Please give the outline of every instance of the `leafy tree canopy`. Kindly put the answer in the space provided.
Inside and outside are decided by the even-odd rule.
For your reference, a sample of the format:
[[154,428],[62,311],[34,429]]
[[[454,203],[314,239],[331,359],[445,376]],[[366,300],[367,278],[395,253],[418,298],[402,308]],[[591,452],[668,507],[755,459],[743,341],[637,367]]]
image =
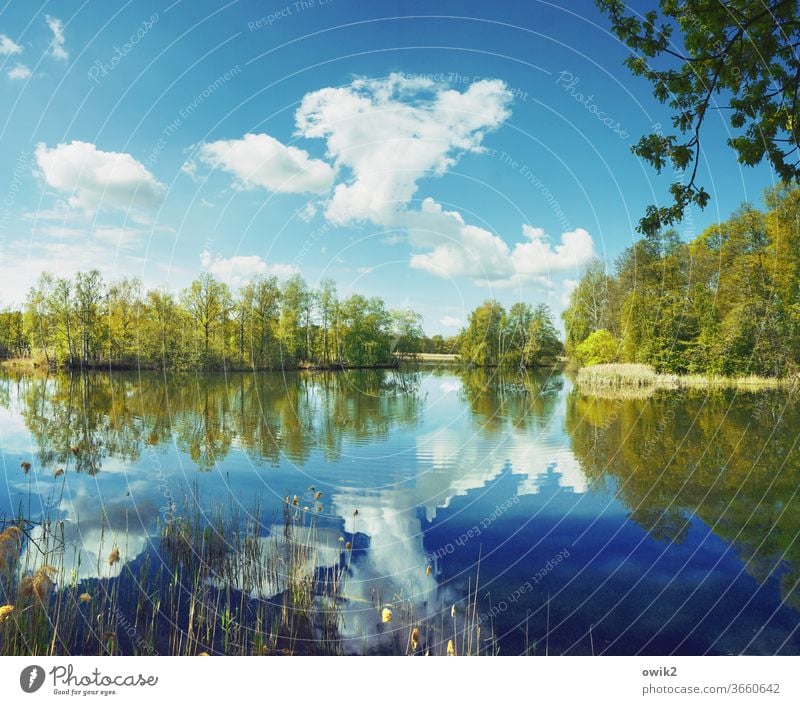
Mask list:
[[705,207],[711,197],[697,181],[702,129],[711,110],[724,109],[735,134],[726,141],[742,164],[753,166],[767,159],[781,179],[792,182],[800,178],[798,108],[800,24],[797,0],[659,0],[659,9],[642,14],[628,9],[623,0],[596,0],[598,6],[610,19],[613,33],[634,52],[625,62],[634,75],[644,77],[652,84],[654,96],[673,110],[672,129],[658,130],[641,138],[632,151],[659,171],[671,166],[679,176],[670,187],[672,203],[666,206],[649,205],[637,229],[648,236],[679,221],[690,205]]

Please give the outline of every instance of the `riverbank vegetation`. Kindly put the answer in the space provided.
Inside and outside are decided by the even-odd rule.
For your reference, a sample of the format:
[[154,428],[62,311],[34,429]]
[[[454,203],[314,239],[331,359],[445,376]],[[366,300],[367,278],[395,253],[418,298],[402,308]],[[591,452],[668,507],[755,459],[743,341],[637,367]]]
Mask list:
[[507,311],[498,301],[490,300],[475,309],[470,315],[468,323],[458,336],[457,348],[461,359],[476,366],[490,367],[509,366],[526,367],[545,366],[554,364],[562,353],[563,348],[548,308],[544,303],[534,307],[521,301],[516,303]]
[[374,367],[392,364],[391,352],[416,350],[422,337],[419,315],[409,310],[389,311],[380,297],[367,298],[357,293],[340,300],[332,280],[325,280],[314,290],[297,274],[281,284],[276,277],[258,276],[235,292],[206,272],[177,296],[166,290],[144,290],[139,279],[127,278],[106,284],[97,270],[78,273],[73,279],[57,278],[45,273],[30,289],[23,310],[0,312],[0,358],[34,358],[47,367],[67,366],[73,368],[114,367],[144,367],[178,369],[294,369],[300,367]]
[[[46,520],[39,522],[17,519],[0,524],[0,655],[335,655],[349,653],[372,653],[406,655],[474,655],[498,653],[490,625],[483,623],[477,610],[478,582],[463,601],[445,603],[430,566],[419,565],[423,583],[428,583],[425,594],[383,595],[373,589],[371,601],[348,596],[348,580],[364,549],[362,535],[336,532],[325,526],[321,494],[310,488],[302,494],[285,497],[282,515],[271,522],[257,506],[246,512],[228,506],[206,513],[191,499],[181,515],[168,514],[144,555],[127,556],[126,538],[101,530],[95,577],[81,579],[81,550],[64,542],[64,522]],[[368,635],[359,629],[348,630],[346,616],[359,625],[371,625]]]
[[800,379],[797,375],[778,377],[768,377],[752,375],[729,376],[659,373],[650,365],[636,364],[610,363],[581,367],[576,376],[576,383],[580,391],[597,396],[645,396],[657,390],[696,389],[712,390],[717,389],[734,389],[744,391],[754,391],[766,389],[793,388],[800,388]]
[[782,185],[766,192],[766,212],[745,205],[727,221],[712,226],[688,243],[672,230],[639,241],[621,255],[611,273],[598,260],[589,266],[574,291],[564,315],[567,353],[583,365],[618,362],[651,365],[656,372],[721,377],[755,376],[784,377],[800,371],[800,308],[797,303],[800,289],[800,189]]

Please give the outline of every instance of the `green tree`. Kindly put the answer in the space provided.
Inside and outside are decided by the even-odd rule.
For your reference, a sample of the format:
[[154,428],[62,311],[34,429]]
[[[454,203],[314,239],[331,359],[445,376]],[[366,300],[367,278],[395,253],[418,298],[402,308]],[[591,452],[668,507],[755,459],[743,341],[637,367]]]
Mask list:
[[295,364],[304,358],[308,360],[308,342],[306,332],[303,326],[307,319],[309,291],[306,283],[300,275],[294,275],[284,283],[281,293],[281,300],[279,326],[279,338],[282,348],[282,352],[288,366]]
[[641,139],[633,149],[636,155],[652,164],[659,173],[668,165],[681,175],[670,186],[673,203],[668,206],[649,206],[637,229],[647,235],[655,235],[661,228],[679,221],[690,204],[705,207],[710,197],[696,179],[701,158],[701,138],[707,116],[721,108],[726,109],[733,135],[726,141],[742,164],[753,166],[767,159],[781,179],[796,181],[800,175],[797,144],[800,137],[797,96],[800,85],[800,63],[797,52],[800,35],[797,0],[659,0],[658,8],[642,15],[630,11],[624,0],[596,0],[598,7],[610,18],[612,31],[633,51],[625,64],[634,75],[646,78],[652,85],[655,98],[673,109],[673,133],[658,129]]
[[566,330],[566,348],[568,353],[572,353],[576,345],[584,340],[594,331],[604,328],[613,328],[612,298],[614,293],[614,280],[606,274],[605,266],[601,260],[595,258],[587,267],[576,288],[571,292],[569,305],[562,314]]
[[391,312],[391,325],[393,340],[392,347],[394,352],[403,353],[410,353],[421,352],[422,342],[424,335],[421,315],[409,309],[396,309]]
[[98,270],[91,270],[87,272],[80,272],[76,275],[74,292],[78,339],[80,343],[80,363],[82,367],[89,367],[100,362],[102,350],[107,334],[107,328],[105,324],[106,309],[105,311],[106,297],[102,276]]
[[553,322],[551,312],[545,304],[539,304],[533,311],[528,326],[525,345],[522,351],[522,363],[527,367],[550,365],[554,364],[563,351],[563,347]]
[[470,315],[466,329],[462,333],[460,345],[460,353],[463,359],[479,366],[496,366],[502,363],[505,349],[504,345],[506,332],[506,312],[500,303],[491,299],[475,309]]
[[[204,273],[183,292],[182,301],[191,322],[199,333],[200,351],[200,365],[207,366],[215,364],[219,358],[224,358],[225,351],[224,340],[225,329],[232,304],[230,291],[226,285],[218,281],[209,273]],[[215,337],[219,341],[215,346]]]
[[576,357],[582,364],[587,366],[614,362],[617,358],[620,345],[609,331],[602,329],[593,332],[582,342],[576,346],[575,353]]
[[127,363],[135,359],[139,348],[138,341],[143,310],[142,289],[142,282],[137,278],[124,278],[111,284],[108,289],[108,299],[107,304],[108,314],[109,360]]

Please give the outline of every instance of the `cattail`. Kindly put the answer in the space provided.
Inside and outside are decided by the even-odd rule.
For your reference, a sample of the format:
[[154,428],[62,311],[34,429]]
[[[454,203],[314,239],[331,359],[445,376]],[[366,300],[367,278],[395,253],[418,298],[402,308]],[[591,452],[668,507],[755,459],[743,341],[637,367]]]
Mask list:
[[87,603],[91,602],[92,598],[92,596],[87,592],[83,592],[85,593],[80,594],[78,598],[81,603]]
[[447,655],[450,656],[455,656],[455,646],[453,641],[452,639],[448,641],[447,648]]
[[356,517],[360,514],[359,513],[358,509],[355,509],[353,513],[353,516]]
[[303,511],[308,512],[309,510],[309,508],[306,504],[303,508]]
[[419,644],[419,640],[420,634],[419,629],[415,627],[412,631],[411,636],[411,645],[412,651],[416,652],[418,648]]
[[30,575],[25,575],[22,579],[19,584],[18,592],[20,597],[25,599],[30,598],[33,594],[33,579]]
[[316,502],[317,501],[323,496],[323,492],[319,491],[315,494],[314,498]]
[[210,655],[206,652],[201,652],[197,655],[200,656],[208,656]]
[[33,577],[31,586],[33,595],[35,596],[39,603],[44,604],[48,602],[52,591],[55,586],[53,578],[57,572],[55,568],[48,565],[44,565],[37,570]]
[[56,478],[64,474],[64,472],[63,468],[59,468],[55,471],[54,476]]
[[120,557],[119,549],[115,546],[110,553],[108,559],[109,565],[112,566],[119,561]]
[[346,542],[345,545],[345,549],[349,551],[350,549],[351,551],[352,546],[351,542]]
[[451,618],[454,619],[455,619],[456,615],[456,607],[454,603],[451,608]]
[[77,447],[78,446],[74,446],[70,447],[69,451],[73,456],[77,456],[79,451]]
[[22,461],[20,465],[23,471],[26,476],[28,474],[31,468],[31,463],[26,461]]
[[317,512],[320,513],[323,511],[323,507],[322,505],[318,505],[317,508]]
[[15,609],[13,605],[8,604],[0,607],[0,625],[4,622]]
[[425,575],[426,573],[426,577],[430,576],[432,573],[432,566],[428,565],[426,568]]
[[292,503],[295,506],[299,506],[299,498],[296,494],[293,498]]
[[386,606],[382,611],[382,623],[390,623],[392,619],[392,610]]
[[12,570],[16,565],[22,545],[22,532],[17,526],[9,526],[0,533],[0,571]]

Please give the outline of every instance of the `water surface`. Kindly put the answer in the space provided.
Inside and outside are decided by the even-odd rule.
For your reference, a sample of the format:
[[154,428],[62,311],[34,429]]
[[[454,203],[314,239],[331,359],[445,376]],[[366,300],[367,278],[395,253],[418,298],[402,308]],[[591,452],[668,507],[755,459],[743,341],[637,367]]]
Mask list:
[[[124,561],[136,561],[154,546],[160,525],[199,498],[201,510],[210,514],[222,507],[248,513],[257,505],[264,535],[270,533],[286,496],[322,491],[320,527],[334,549],[339,536],[355,541],[344,630],[379,645],[382,631],[375,605],[399,595],[417,601],[420,616],[440,621],[478,585],[478,613],[502,654],[645,654],[800,653],[800,519],[799,410],[790,392],[666,392],[642,399],[596,399],[579,394],[563,374],[422,368],[339,373],[194,375],[114,374],[0,375],[0,452],[6,481],[0,493],[0,516],[57,514],[65,523],[67,538],[82,552],[81,579],[95,575],[102,533],[119,538]],[[19,467],[25,459],[34,465],[26,476]]]

